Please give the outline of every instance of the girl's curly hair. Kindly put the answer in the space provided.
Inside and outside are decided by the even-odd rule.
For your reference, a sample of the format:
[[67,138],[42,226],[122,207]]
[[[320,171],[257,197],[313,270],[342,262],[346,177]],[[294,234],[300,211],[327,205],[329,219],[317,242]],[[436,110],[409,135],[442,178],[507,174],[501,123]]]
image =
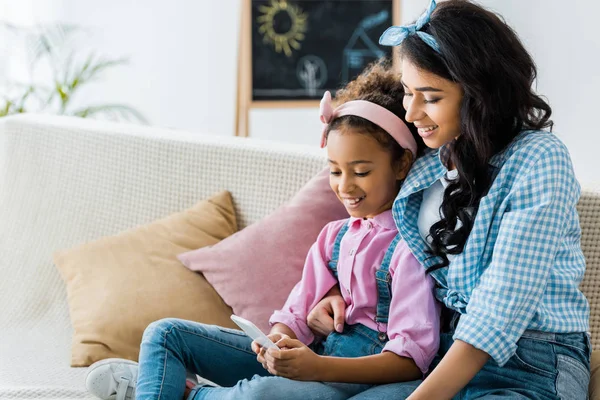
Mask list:
[[[365,100],[384,107],[396,115],[405,122],[405,111],[402,105],[404,90],[400,78],[400,73],[394,69],[389,60],[383,59],[369,65],[358,77],[336,92],[335,99],[336,106],[354,100]],[[369,135],[376,139],[383,148],[391,153],[392,160],[401,160],[405,150],[384,130],[372,122],[357,116],[348,115],[334,119],[329,125],[326,132],[326,138],[331,130],[350,130]],[[421,154],[426,147],[413,124],[407,125],[417,144],[417,155]]]

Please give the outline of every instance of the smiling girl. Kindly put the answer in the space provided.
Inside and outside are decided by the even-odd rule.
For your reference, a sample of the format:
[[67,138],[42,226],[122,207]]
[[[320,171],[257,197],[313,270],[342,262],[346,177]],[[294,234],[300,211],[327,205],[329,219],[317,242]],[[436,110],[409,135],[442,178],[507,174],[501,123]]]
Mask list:
[[[424,147],[414,127],[408,128],[403,119],[405,113],[401,105],[404,91],[396,72],[382,64],[376,64],[337,93],[336,100],[339,105],[334,108],[330,94],[325,92],[320,108],[323,127],[321,146],[326,146],[330,175],[330,186],[350,214],[350,218],[330,223],[324,227],[307,256],[301,280],[294,288],[284,306],[272,315],[270,338],[280,348],[266,351],[241,331],[176,319],[166,319],[155,322],[146,329],[142,341],[139,366],[126,360],[108,360],[90,367],[88,389],[102,399],[199,399],[346,399],[379,383],[413,381],[427,372],[439,346],[439,306],[434,297],[433,280],[419,264],[399,235],[392,217],[392,204],[413,162]],[[342,289],[347,321],[324,340],[315,337],[307,325],[307,314],[331,288],[338,285]],[[213,381],[222,387],[200,385],[186,388],[186,371]]]

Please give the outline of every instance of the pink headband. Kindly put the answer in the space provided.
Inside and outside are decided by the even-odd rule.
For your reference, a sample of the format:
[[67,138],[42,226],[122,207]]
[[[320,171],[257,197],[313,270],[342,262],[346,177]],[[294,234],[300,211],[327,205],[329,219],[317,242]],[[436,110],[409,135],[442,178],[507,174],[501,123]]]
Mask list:
[[326,134],[328,125],[336,118],[347,115],[352,115],[364,118],[380,127],[390,134],[399,144],[403,148],[410,150],[415,158],[416,157],[417,145],[410,131],[404,122],[400,118],[390,111],[383,107],[371,102],[363,100],[356,100],[347,102],[341,105],[334,110],[332,106],[332,100],[330,92],[326,90],[320,103],[320,118],[324,125],[321,140],[321,148],[325,147],[326,143]]

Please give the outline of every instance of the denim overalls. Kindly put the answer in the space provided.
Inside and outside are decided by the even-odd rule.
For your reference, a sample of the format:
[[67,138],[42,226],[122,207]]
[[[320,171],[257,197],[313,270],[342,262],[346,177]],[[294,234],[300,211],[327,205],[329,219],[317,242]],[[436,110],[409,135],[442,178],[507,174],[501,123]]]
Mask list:
[[[376,331],[361,324],[345,325],[343,333],[333,332],[323,341],[312,346],[313,350],[319,354],[331,356],[346,357],[358,357],[381,353],[383,347],[389,339],[385,331],[380,329]],[[391,299],[391,276],[389,272],[389,268],[392,256],[401,237],[397,234],[387,249],[380,267],[376,272],[375,276],[378,294],[377,310],[375,320],[378,326],[382,324],[387,324]],[[349,227],[349,221],[339,230],[334,243],[332,257],[328,264],[331,271],[337,279],[337,271],[341,242]]]

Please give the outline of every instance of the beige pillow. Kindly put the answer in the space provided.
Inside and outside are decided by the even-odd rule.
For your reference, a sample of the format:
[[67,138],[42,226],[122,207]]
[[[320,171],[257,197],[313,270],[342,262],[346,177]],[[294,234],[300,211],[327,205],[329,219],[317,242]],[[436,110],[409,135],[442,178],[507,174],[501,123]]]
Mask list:
[[66,285],[71,320],[74,329],[71,364],[75,367],[87,366],[98,360],[113,357],[119,357],[137,361],[142,334],[149,323],[162,318],[173,317],[230,327],[236,327],[228,317],[233,313],[203,276],[187,269],[175,257],[179,253],[200,247],[212,245],[229,236],[237,230],[237,223],[230,193],[225,191],[198,203],[192,208],[146,225],[67,250],[59,251],[54,255],[54,261]]

